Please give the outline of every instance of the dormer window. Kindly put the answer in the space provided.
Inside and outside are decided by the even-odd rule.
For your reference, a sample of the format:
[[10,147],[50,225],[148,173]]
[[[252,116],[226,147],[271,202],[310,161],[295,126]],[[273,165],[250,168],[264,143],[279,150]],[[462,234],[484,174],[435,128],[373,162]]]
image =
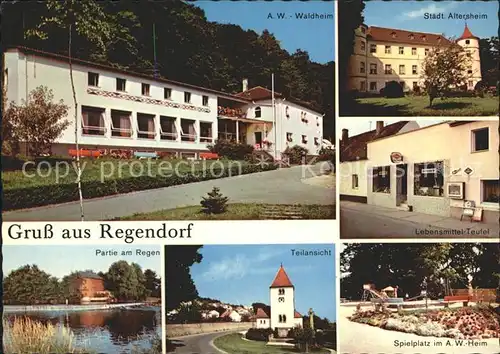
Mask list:
[[421,37],[422,41],[426,41],[427,39],[428,38],[424,35]]
[[414,40],[414,35],[412,34],[409,35],[410,40]]
[[261,118],[261,107],[256,107],[255,110],[255,118]]
[[392,31],[394,32],[391,32],[391,36],[392,38],[396,38],[397,37],[396,32]]
[[438,37],[437,40],[439,44],[441,41],[441,37]]

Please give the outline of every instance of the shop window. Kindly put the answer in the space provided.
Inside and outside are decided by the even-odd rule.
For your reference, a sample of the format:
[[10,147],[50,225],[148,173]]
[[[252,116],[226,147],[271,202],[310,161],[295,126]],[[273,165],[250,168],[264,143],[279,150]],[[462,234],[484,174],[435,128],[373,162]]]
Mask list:
[[481,200],[482,202],[493,203],[497,204],[500,203],[500,184],[499,180],[482,180],[481,183],[482,196]]
[[483,128],[476,130],[472,131],[473,147],[473,152],[483,151],[487,151],[489,148],[489,133],[488,128]]
[[373,168],[372,181],[373,179],[373,192],[388,193],[390,193],[390,166],[381,166],[383,167],[379,167]]
[[414,194],[421,196],[432,196],[439,197],[443,196],[444,189],[443,187],[444,183],[443,172],[443,161],[436,161],[438,162],[414,164]]
[[358,176],[357,174],[353,174],[352,177],[352,189],[358,189],[359,187],[359,181]]

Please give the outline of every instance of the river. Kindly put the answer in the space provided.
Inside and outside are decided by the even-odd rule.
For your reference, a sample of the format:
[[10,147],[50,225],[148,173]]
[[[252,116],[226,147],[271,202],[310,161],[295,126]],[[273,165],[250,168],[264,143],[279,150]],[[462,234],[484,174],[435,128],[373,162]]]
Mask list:
[[59,311],[43,311],[20,313],[8,313],[3,316],[10,320],[16,317],[26,316],[31,319],[60,326],[68,326],[74,333],[76,346],[92,352],[113,354],[130,353],[136,348],[147,349],[151,348],[152,339],[156,333],[161,337],[161,314],[160,307],[146,307],[148,308],[97,310],[73,312]]

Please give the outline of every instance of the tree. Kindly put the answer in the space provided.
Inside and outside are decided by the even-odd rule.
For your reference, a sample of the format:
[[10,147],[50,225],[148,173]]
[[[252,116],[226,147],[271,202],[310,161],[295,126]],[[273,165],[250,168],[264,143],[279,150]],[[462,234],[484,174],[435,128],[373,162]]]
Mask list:
[[68,301],[70,303],[79,303],[82,297],[82,295],[79,287],[72,286],[78,276],[78,272],[73,272],[63,277],[60,284],[60,294],[62,302]]
[[26,142],[28,152],[30,155],[39,156],[50,151],[51,144],[57,139],[68,126],[69,122],[65,118],[69,107],[61,100],[57,103],[52,102],[54,97],[52,91],[42,85],[30,92],[27,102],[23,100],[19,106],[12,102],[7,110],[5,117],[6,119],[4,124],[10,125],[17,140]]
[[499,36],[488,38],[483,38],[479,40],[480,55],[481,69],[482,81],[484,81],[486,86],[496,86],[498,83],[500,75],[500,51]]
[[195,300],[198,296],[197,290],[190,273],[190,268],[193,264],[201,262],[203,258],[199,251],[202,246],[175,245],[167,247],[165,253],[165,286],[168,292],[166,295],[166,308],[167,312],[178,308],[181,303]]
[[467,80],[469,76],[467,72],[471,64],[471,59],[461,46],[450,40],[451,44],[438,46],[429,51],[422,64],[422,72],[421,76],[424,81],[424,85],[427,91],[429,98],[429,106],[432,107],[433,100],[437,97],[452,89],[458,89],[467,84]]
[[161,286],[161,281],[160,279],[155,272],[147,268],[144,272],[145,282],[145,286],[146,290],[149,294],[149,296],[156,297],[161,297],[161,292],[160,294]]
[[76,35],[83,37],[96,46],[96,50],[100,53],[105,53],[107,44],[119,38],[125,38],[129,41],[128,30],[117,21],[118,14],[110,15],[106,14],[98,3],[92,0],[66,0],[62,1],[54,0],[50,0],[46,2],[49,15],[40,19],[40,23],[35,27],[25,32],[28,37],[33,36],[42,39],[48,39],[48,28],[55,26],[59,29],[67,29],[68,44],[67,49],[68,54],[70,79],[73,96],[74,106],[74,129],[76,152],[77,181],[80,203],[81,219],[84,220],[83,198],[81,184],[81,176],[82,172],[80,164],[80,155],[78,139],[79,124],[78,123],[78,103],[74,84],[72,60],[73,36]]
[[208,193],[208,197],[202,197],[202,201],[200,203],[203,207],[202,211],[207,214],[219,214],[224,213],[227,209],[227,203],[229,198],[224,196],[220,193],[220,189],[216,187],[213,187],[212,191]]
[[25,265],[11,272],[4,278],[3,285],[3,301],[7,304],[29,305],[40,304],[46,304],[58,298],[58,291],[57,280],[47,273],[41,270],[35,265]]
[[138,275],[140,268],[138,270],[136,265],[130,265],[125,261],[117,261],[111,265],[106,275],[106,279],[112,293],[113,293],[114,297],[121,301],[132,301],[141,299],[144,295],[144,288],[140,281],[140,277]]
[[296,341],[298,345],[300,350],[304,350],[305,354],[309,352],[309,346],[313,345],[315,342],[315,334],[313,329],[308,326],[306,326],[302,328],[298,328],[294,329],[294,338]]

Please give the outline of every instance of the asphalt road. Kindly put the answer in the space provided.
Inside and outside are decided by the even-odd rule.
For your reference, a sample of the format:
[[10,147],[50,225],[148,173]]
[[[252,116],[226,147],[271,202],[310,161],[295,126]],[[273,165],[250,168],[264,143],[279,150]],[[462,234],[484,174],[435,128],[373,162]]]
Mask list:
[[195,335],[180,337],[176,339],[170,339],[171,345],[166,344],[172,348],[167,348],[167,353],[192,354],[223,354],[224,352],[216,349],[212,344],[213,340],[220,336],[226,335],[229,333],[236,333],[234,332],[214,332],[216,333],[211,333]]
[[[320,175],[325,168],[325,164],[317,164],[313,166],[300,166],[219,179],[164,188],[131,193],[84,201],[85,221],[93,221],[108,220],[118,217],[130,216],[137,213],[143,213],[186,206],[199,205],[201,198],[211,191],[214,186],[220,188],[221,193],[228,197],[231,203],[305,204],[315,204],[330,205],[335,204],[335,189],[303,183],[305,179]],[[63,204],[24,210],[6,212],[2,215],[4,221],[80,221],[80,211],[79,202],[71,202]]]
[[[340,238],[343,239],[365,238],[369,239],[374,238],[417,238],[421,239],[432,238],[479,238],[466,232],[471,232],[465,228],[470,225],[456,222],[458,226],[452,229],[433,226],[428,223],[423,223],[413,220],[400,219],[378,214],[373,214],[362,211],[343,208],[341,205],[340,214]],[[491,230],[490,234],[482,237],[497,237],[497,230]],[[451,230],[453,234],[447,233]]]

